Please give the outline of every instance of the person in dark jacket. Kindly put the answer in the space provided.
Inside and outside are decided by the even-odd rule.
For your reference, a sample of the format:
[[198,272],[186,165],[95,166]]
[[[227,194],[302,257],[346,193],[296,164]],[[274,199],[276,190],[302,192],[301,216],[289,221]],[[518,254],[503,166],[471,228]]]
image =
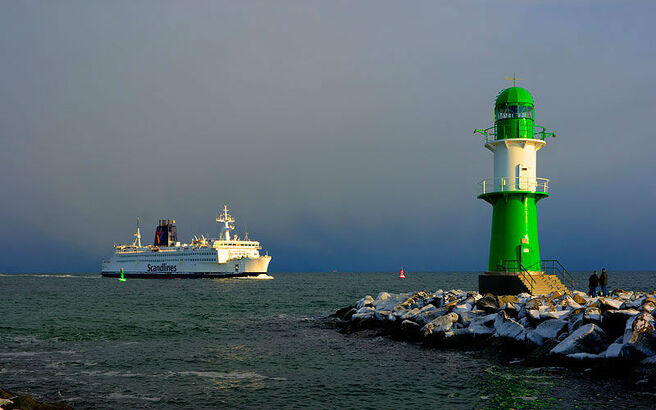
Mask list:
[[608,275],[605,268],[603,268],[599,279],[599,283],[601,287],[601,292],[603,296],[607,296],[608,295],[607,290],[608,279]]
[[590,296],[595,297],[597,296],[597,287],[599,284],[599,278],[597,275],[597,271],[595,270],[589,279],[589,292]]

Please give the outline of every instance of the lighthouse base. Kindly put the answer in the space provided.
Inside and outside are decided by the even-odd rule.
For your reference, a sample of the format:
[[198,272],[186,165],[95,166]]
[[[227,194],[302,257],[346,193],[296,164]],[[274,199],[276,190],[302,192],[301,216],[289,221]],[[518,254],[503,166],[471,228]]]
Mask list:
[[496,274],[487,274],[479,275],[479,293],[483,295],[490,293],[494,295],[515,295],[529,291],[521,280],[518,275]]

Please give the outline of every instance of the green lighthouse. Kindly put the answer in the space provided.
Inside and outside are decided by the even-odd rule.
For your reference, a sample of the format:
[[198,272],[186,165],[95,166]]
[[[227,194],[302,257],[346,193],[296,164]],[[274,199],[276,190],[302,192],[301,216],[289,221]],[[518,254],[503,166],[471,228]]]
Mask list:
[[536,177],[536,152],[546,145],[546,138],[555,136],[543,127],[535,125],[535,112],[533,96],[524,88],[514,86],[503,90],[496,97],[494,116],[494,126],[483,130],[476,129],[473,133],[479,133],[485,136],[485,147],[494,154],[494,177],[481,181],[481,193],[478,197],[492,205],[493,209],[488,271],[478,279],[481,293],[491,292],[497,294],[518,293],[522,291],[536,292],[544,272],[538,240],[536,204],[548,196],[549,180]]

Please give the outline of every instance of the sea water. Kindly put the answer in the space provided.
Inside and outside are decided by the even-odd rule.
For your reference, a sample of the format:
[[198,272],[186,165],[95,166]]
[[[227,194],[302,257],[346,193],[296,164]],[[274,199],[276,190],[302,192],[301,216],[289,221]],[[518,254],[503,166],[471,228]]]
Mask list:
[[[370,409],[524,407],[651,407],[655,396],[631,390],[612,379],[594,380],[581,372],[500,364],[475,352],[423,348],[418,345],[355,334],[346,336],[326,325],[326,316],[368,294],[375,297],[380,291],[399,292],[445,289],[476,290],[477,273],[406,273],[406,280],[393,273],[273,273],[274,280],[225,279],[219,280],[130,280],[123,282],[93,274],[49,275],[0,275],[0,387],[43,400],[67,402],[77,408],[366,408]],[[610,287],[637,290],[656,290],[653,272],[610,272]],[[576,274],[581,289],[587,282],[587,273]]]

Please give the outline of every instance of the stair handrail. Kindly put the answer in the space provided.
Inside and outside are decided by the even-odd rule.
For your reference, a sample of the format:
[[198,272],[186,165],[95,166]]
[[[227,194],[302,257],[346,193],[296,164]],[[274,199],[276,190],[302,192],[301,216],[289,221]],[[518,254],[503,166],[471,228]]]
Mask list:
[[[552,274],[558,275],[559,272],[561,274],[563,284],[568,283],[572,291],[575,290],[575,279],[558,260],[554,259],[548,260],[542,260],[543,265],[542,269],[546,271],[545,267],[546,263],[551,263],[551,268]],[[555,269],[557,264],[560,268],[559,270]]]
[[524,280],[524,283],[528,283],[529,290],[532,295],[533,293],[533,289],[536,282],[528,270],[523,266],[519,260],[504,260],[503,265],[506,274],[511,273],[511,272],[508,268],[509,262],[513,262],[515,270],[514,273],[518,273]]

